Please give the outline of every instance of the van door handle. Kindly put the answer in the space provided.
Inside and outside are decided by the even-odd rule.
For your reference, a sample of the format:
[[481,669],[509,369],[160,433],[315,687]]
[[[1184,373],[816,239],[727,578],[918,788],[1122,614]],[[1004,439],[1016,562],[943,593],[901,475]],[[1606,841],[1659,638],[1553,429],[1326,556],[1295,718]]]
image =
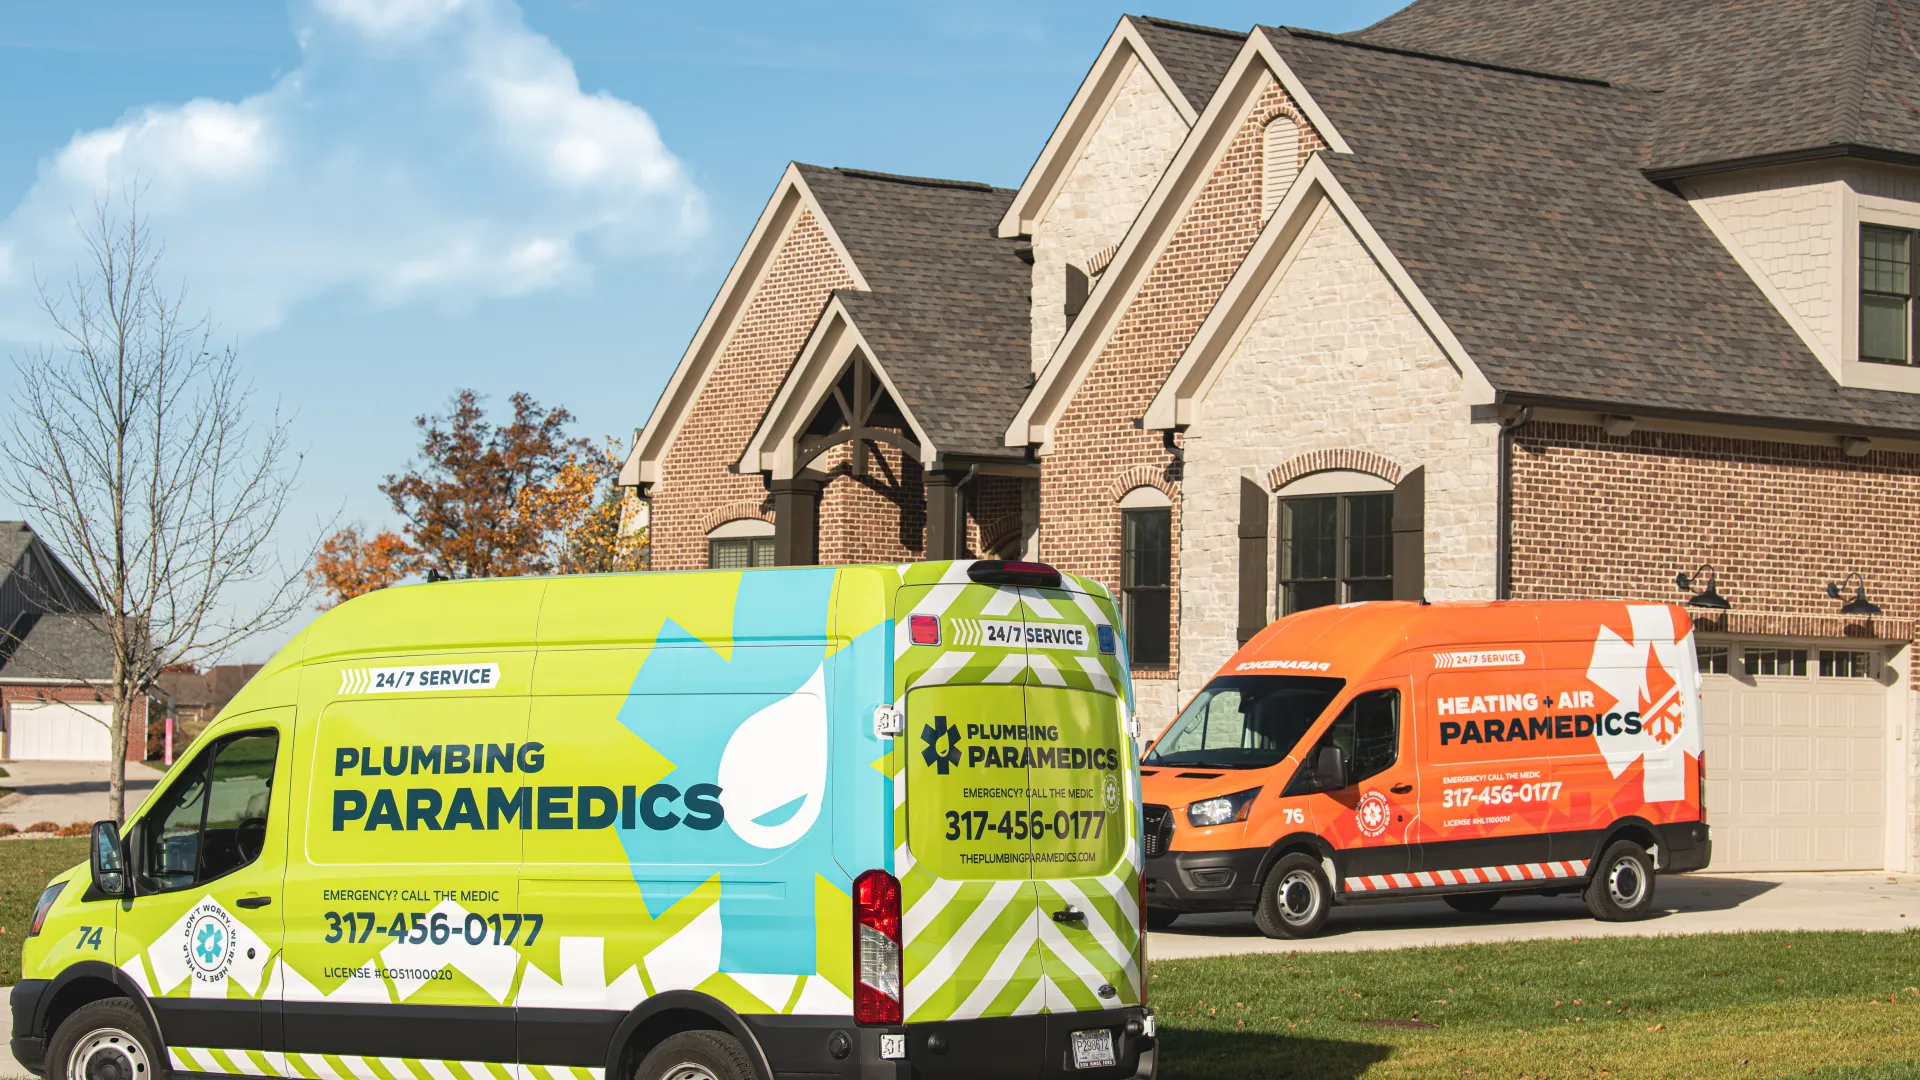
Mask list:
[[270,905],[272,901],[270,897],[264,896],[249,896],[240,898],[235,901],[237,907],[246,908],[258,908]]
[[1086,916],[1084,912],[1069,907],[1052,913],[1052,919],[1058,923],[1064,924],[1075,923],[1085,925]]
[[1396,794],[1405,794],[1413,791],[1413,785],[1409,783],[1396,784],[1391,786],[1390,791]]

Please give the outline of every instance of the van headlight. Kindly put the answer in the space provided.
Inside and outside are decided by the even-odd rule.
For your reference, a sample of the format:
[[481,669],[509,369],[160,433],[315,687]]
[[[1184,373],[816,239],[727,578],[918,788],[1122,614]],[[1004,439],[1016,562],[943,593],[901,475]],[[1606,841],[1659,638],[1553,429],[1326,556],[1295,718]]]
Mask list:
[[1240,792],[1192,803],[1187,809],[1187,818],[1193,827],[1207,827],[1245,820],[1249,814],[1251,805],[1261,789],[1257,787]]
[[64,889],[66,882],[57,882],[46,888],[41,895],[34,910],[27,935],[29,937],[37,936],[41,931],[50,910]]

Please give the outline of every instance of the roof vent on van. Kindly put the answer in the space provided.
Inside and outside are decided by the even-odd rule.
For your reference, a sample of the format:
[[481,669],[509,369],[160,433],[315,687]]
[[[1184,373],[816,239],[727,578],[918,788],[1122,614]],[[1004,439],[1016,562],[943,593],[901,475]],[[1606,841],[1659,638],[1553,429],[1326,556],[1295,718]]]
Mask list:
[[968,577],[974,583],[1052,588],[1061,585],[1061,574],[1052,567],[1042,563],[1010,560],[978,560],[968,567]]

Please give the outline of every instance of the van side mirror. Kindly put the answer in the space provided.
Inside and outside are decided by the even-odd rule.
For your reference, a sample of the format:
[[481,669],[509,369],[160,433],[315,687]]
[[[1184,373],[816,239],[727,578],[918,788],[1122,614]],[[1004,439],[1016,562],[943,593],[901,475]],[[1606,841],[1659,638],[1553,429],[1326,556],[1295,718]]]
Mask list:
[[1314,760],[1313,774],[1315,789],[1322,791],[1332,791],[1347,787],[1347,769],[1342,750],[1334,746],[1324,746],[1319,749]]
[[127,866],[126,849],[121,837],[119,824],[112,821],[99,821],[92,826],[90,849],[91,884],[100,893],[109,897],[120,898],[127,895]]

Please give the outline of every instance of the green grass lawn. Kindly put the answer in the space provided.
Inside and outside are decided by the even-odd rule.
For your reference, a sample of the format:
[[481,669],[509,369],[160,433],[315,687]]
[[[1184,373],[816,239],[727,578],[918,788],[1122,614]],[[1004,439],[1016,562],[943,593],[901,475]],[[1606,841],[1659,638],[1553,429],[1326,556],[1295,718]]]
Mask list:
[[1160,1075],[1167,1080],[1263,1078],[1508,1077],[1721,1077],[1920,1078],[1920,933],[1782,933],[1524,942],[1372,952],[1308,953],[1170,961],[1152,964],[1150,1000],[1159,1010],[1163,1052]]
[[86,859],[89,846],[88,837],[62,839],[25,839],[0,842],[0,985],[9,985],[18,980],[22,945],[30,925],[34,906],[49,879],[58,873]]

